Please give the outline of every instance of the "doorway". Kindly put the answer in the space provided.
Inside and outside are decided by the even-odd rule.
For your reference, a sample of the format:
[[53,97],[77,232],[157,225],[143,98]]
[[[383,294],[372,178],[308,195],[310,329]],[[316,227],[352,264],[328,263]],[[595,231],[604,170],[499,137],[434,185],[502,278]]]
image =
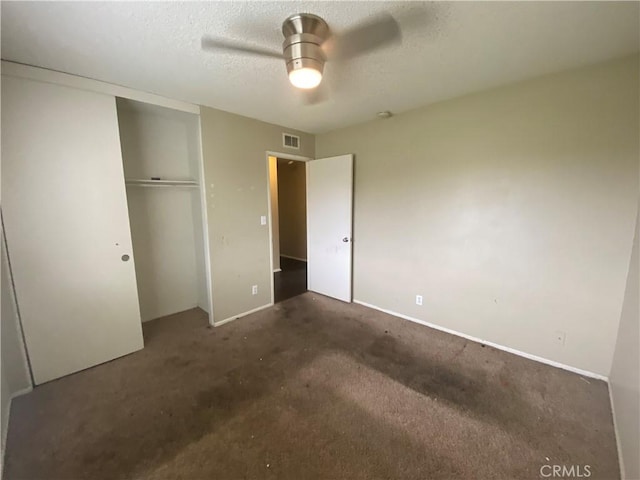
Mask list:
[[[308,290],[347,302],[352,302],[352,265],[353,251],[352,247],[353,193],[353,153],[318,159],[313,159],[286,154],[267,152],[269,219],[269,233],[271,250],[272,282],[272,304],[302,293]],[[293,224],[299,235],[304,235],[304,242],[298,237],[298,244],[303,246],[302,253],[293,254],[287,251],[290,247],[283,242],[280,237],[286,235],[280,218],[290,206],[298,209],[298,220]],[[278,168],[285,175],[292,173],[288,168],[298,171],[296,176],[305,180],[296,184],[297,192],[290,195],[285,190],[283,177],[279,181]],[[278,275],[278,292],[276,292],[276,274],[282,273],[286,275]],[[301,263],[294,263],[289,260],[296,260]],[[301,211],[305,215],[301,220]]]
[[301,294],[307,291],[307,236],[306,205],[306,165],[305,161],[273,156],[269,156],[271,210],[274,304]]

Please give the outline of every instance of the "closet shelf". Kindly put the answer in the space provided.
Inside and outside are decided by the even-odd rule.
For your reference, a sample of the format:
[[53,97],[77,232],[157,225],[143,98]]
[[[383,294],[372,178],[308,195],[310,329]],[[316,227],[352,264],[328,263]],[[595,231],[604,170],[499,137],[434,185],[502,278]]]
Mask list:
[[154,187],[169,187],[173,186],[182,187],[199,187],[198,183],[194,180],[169,180],[165,179],[161,180],[141,179],[125,179],[125,184],[129,186]]

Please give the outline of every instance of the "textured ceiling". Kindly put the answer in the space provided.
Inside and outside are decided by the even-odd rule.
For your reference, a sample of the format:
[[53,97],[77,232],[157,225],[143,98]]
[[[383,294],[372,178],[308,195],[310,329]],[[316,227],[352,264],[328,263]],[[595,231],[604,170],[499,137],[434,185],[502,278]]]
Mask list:
[[[231,2],[216,3],[86,2],[2,2],[2,58],[97,79],[198,104],[205,105],[313,133],[317,133],[373,119],[377,111],[388,110],[397,113],[445,99],[539,75],[630,54],[639,50],[639,2],[508,2]],[[388,11],[398,19],[403,31],[403,43],[375,51],[346,63],[327,63],[324,83],[331,94],[326,102],[306,106],[287,78],[283,60],[201,51],[200,40],[203,34],[226,37],[280,49],[283,38],[280,29],[283,20],[292,13],[309,12],[322,16],[334,31],[340,32],[380,11]]]

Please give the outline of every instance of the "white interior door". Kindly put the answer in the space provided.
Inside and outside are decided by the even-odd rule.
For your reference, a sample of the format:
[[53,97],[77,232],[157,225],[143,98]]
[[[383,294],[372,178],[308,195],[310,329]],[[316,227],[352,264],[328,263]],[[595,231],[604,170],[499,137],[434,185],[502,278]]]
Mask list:
[[115,101],[114,97],[52,84],[2,76],[2,208],[9,254],[26,344],[35,383],[39,384],[92,366],[132,352],[143,347],[140,316],[126,198]]
[[352,299],[352,209],[353,187],[353,154],[315,160],[307,162],[307,251],[308,289],[350,303]]

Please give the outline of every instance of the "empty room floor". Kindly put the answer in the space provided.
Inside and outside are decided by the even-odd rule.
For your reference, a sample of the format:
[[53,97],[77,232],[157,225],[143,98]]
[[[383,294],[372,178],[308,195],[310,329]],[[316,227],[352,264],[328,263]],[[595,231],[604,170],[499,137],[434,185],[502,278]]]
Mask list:
[[619,478],[619,472],[607,385],[353,304],[346,304],[308,292],[220,328],[208,328],[205,312],[196,309],[144,324],[145,350],[37,387],[32,393],[18,398],[12,404],[4,479],[61,478],[69,479],[164,478],[214,478],[367,479],[540,478],[540,467],[549,464],[590,466],[591,478]]

